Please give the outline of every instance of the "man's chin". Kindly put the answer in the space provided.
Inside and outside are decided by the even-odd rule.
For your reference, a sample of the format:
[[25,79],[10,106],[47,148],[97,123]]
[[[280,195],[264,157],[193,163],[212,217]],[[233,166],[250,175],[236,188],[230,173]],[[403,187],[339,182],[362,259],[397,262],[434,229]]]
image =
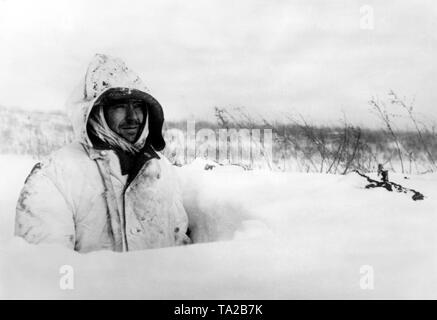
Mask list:
[[131,134],[125,133],[120,135],[126,140],[132,143],[134,143],[137,139],[136,140],[137,136],[137,133],[133,134],[133,133]]
[[121,136],[125,139],[132,143],[135,142],[139,131],[138,129],[122,129],[124,130],[120,130],[120,136]]

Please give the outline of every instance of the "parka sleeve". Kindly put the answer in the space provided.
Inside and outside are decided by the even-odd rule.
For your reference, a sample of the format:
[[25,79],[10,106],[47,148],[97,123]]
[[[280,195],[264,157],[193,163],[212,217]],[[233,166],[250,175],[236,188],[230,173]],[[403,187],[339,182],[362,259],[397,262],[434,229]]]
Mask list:
[[75,227],[72,208],[67,203],[65,196],[55,182],[50,169],[39,163],[32,170],[25,182],[17,203],[15,225],[15,235],[22,237],[30,243],[38,244],[40,243],[59,244],[74,250],[75,240]]
[[183,204],[182,196],[180,193],[176,198],[174,203],[176,220],[175,241],[176,245],[183,245],[192,243],[191,238],[187,235],[188,227],[188,217]]
[[173,206],[174,210],[175,226],[176,224],[175,233],[175,245],[184,245],[192,243],[192,241],[187,233],[189,224],[189,219],[183,203],[183,192],[181,182],[174,168],[169,164],[171,175],[175,181],[173,185],[174,189]]

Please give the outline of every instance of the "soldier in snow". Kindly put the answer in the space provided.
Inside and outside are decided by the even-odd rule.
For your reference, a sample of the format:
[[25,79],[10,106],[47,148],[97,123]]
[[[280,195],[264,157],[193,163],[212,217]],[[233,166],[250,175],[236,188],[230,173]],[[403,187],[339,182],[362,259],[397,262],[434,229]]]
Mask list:
[[32,243],[54,243],[61,244],[80,252],[99,250],[128,251],[179,245],[190,243],[187,233],[188,219],[182,201],[181,191],[173,167],[159,152],[166,146],[161,132],[164,120],[162,107],[146,88],[141,79],[120,60],[98,54],[90,64],[83,81],[73,93],[67,105],[77,140],[55,152],[45,161],[35,166],[26,181],[17,204],[15,234]]

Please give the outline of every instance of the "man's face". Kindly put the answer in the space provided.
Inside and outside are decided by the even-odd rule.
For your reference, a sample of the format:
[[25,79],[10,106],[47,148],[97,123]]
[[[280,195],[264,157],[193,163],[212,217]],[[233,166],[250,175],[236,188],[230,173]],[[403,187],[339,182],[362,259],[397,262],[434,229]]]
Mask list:
[[113,131],[130,142],[133,143],[139,138],[140,132],[143,126],[143,122],[145,117],[144,104],[141,100],[129,99],[125,99],[123,100],[119,100],[112,103],[104,108],[105,117],[108,125]]

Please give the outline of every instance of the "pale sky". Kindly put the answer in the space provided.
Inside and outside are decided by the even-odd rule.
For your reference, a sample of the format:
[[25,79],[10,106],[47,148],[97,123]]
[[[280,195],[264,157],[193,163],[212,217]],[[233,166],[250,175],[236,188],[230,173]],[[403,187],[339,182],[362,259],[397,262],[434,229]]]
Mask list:
[[[103,53],[122,58],[130,68],[137,72],[163,106],[167,119],[194,118],[198,119],[213,116],[213,106],[232,107],[244,107],[248,110],[279,118],[286,112],[300,113],[317,122],[335,121],[343,117],[343,110],[349,119],[358,124],[371,125],[376,119],[369,111],[368,100],[373,96],[385,97],[390,88],[402,96],[416,99],[416,109],[427,119],[434,117],[434,102],[437,98],[436,82],[437,76],[437,4],[433,1],[358,1],[344,0],[340,1],[204,0],[157,1],[113,0],[56,0],[48,1],[0,0],[0,105],[42,110],[62,110],[71,91],[83,76],[94,53]],[[374,29],[360,29],[363,16],[359,9],[364,5],[370,5],[374,11]]]

